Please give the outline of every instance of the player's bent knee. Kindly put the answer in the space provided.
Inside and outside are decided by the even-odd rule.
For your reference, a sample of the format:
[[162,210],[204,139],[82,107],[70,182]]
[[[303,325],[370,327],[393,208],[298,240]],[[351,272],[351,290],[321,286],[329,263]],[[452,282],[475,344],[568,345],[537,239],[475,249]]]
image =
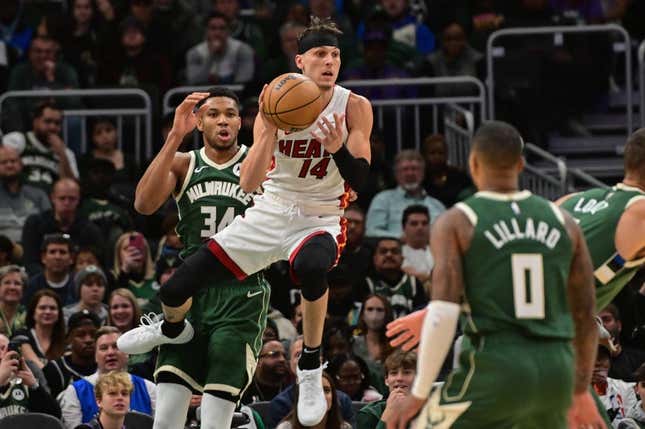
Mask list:
[[302,285],[301,292],[304,299],[308,301],[315,301],[324,295],[328,287],[326,277],[326,273],[330,269],[336,258],[337,247],[335,241],[330,234],[326,233],[311,238],[300,250],[294,260],[292,270]]
[[163,304],[170,307],[179,307],[192,297],[205,282],[200,280],[205,280],[204,274],[215,272],[215,268],[220,265],[218,261],[207,248],[201,247],[194,253],[184,261],[166,283],[160,288],[160,299]]

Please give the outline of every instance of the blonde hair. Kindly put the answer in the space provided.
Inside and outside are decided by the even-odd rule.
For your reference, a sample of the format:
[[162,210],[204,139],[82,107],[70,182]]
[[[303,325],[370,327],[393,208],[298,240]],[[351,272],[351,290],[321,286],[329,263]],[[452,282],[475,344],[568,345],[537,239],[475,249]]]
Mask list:
[[24,268],[18,265],[8,265],[0,268],[0,281],[9,274],[14,273],[18,273],[22,282],[23,292],[26,287],[28,281],[28,277]]
[[142,312],[137,300],[133,292],[128,289],[124,288],[118,288],[111,292],[108,301],[108,317],[107,324],[114,326],[113,321],[111,317],[111,312],[110,310],[113,299],[116,295],[126,299],[130,302],[133,307],[133,313],[132,328],[136,327],[138,324],[142,314]]
[[154,279],[155,275],[155,268],[152,260],[150,247],[144,235],[136,231],[128,231],[130,232],[123,233],[117,240],[114,247],[114,259],[113,272],[117,278],[121,270],[121,261],[120,250],[124,242],[133,234],[138,234],[144,236],[144,241],[143,239],[146,254],[144,258],[143,273],[144,271],[144,279],[148,280],[150,279]]
[[105,374],[100,375],[94,389],[96,399],[102,399],[103,394],[114,388],[124,387],[130,393],[133,391],[134,387],[128,373],[124,371],[111,371]]

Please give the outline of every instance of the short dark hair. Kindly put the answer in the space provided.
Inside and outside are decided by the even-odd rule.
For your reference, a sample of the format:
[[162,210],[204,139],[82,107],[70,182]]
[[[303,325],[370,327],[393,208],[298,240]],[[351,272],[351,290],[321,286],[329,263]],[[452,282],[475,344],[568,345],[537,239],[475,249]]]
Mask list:
[[499,121],[488,121],[481,125],[473,137],[472,142],[471,151],[476,152],[481,155],[485,164],[497,168],[508,168],[514,165],[521,159],[524,144],[522,139],[516,128],[507,123]]
[[239,98],[235,92],[228,88],[220,86],[216,86],[208,89],[209,95],[198,103],[196,107],[197,108],[201,107],[208,99],[215,97],[226,97],[231,99],[235,101],[239,112],[240,108],[240,102]]
[[335,36],[339,36],[343,34],[334,21],[330,18],[322,18],[311,16],[310,19],[310,23],[301,34],[297,38],[299,45],[304,36],[311,33],[324,33],[329,34]]
[[405,208],[402,219],[402,225],[404,228],[406,224],[410,215],[415,214],[421,214],[425,215],[430,222],[430,214],[428,209],[426,206],[419,204],[415,204]]
[[397,242],[400,248],[402,245],[401,240],[398,238],[391,236],[383,236],[375,238],[374,245],[374,251],[376,251],[376,248],[384,241],[392,241]]
[[41,117],[46,109],[50,109],[54,110],[61,111],[61,108],[57,105],[55,101],[51,99],[47,99],[39,101],[35,104],[32,110],[32,119],[35,119]]
[[207,25],[212,19],[218,18],[221,19],[225,21],[227,25],[230,25],[230,21],[228,17],[222,13],[217,11],[212,11],[207,17],[206,21],[205,21]]
[[604,308],[599,312],[607,312],[611,314],[613,318],[617,321],[621,321],[621,318],[620,313],[618,308],[615,304],[611,303]]
[[624,153],[624,163],[625,171],[633,173],[640,177],[641,179],[645,179],[645,128],[641,128],[634,132],[629,138],[625,146]]
[[41,252],[45,252],[50,244],[63,244],[67,245],[70,252],[72,252],[73,248],[73,245],[70,234],[58,233],[52,233],[50,234],[46,234],[43,238],[41,245]]
[[97,116],[90,120],[90,129],[92,133],[96,127],[101,124],[108,124],[115,128],[116,128],[116,121],[113,117],[107,116]]

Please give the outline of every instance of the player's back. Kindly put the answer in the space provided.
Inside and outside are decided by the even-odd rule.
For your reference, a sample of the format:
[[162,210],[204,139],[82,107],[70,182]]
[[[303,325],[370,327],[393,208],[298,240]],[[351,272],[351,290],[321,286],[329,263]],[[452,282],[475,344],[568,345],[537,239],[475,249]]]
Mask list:
[[455,206],[467,216],[474,227],[471,243],[463,258],[464,290],[472,316],[463,328],[467,334],[484,334],[498,332],[513,332],[530,337],[538,337],[570,339],[574,336],[573,324],[568,305],[567,292],[569,272],[573,254],[572,242],[564,224],[564,217],[557,207],[548,201],[527,191],[510,194],[480,192]]
[[239,185],[240,166],[247,153],[247,147],[242,145],[237,153],[227,162],[223,164],[218,164],[207,158],[204,148],[190,152],[191,158],[186,176],[178,193],[175,197],[178,209],[179,221],[176,230],[185,246],[182,252],[182,257],[189,255],[197,249],[204,241],[230,224],[235,216],[241,215],[252,203],[254,193],[245,193]]
[[[351,92],[345,88],[336,85],[331,99],[314,123],[306,129],[294,132],[286,132],[279,129],[277,136],[278,142],[271,167],[267,174],[267,179],[263,184],[265,193],[276,195],[288,200],[332,204],[343,208],[346,203],[344,196],[346,192],[345,183],[330,153],[325,150],[321,143],[312,137],[311,132],[315,131],[320,135],[318,123],[322,117],[326,117],[333,126],[334,120],[333,113],[340,115],[346,113],[347,103]],[[343,126],[343,142],[347,140],[348,132],[346,122]]]
[[617,252],[615,246],[615,235],[617,226],[621,216],[630,205],[639,200],[645,199],[645,193],[639,189],[622,184],[618,184],[611,188],[594,188],[574,195],[563,203],[562,207],[572,215],[581,228],[589,249],[592,258],[597,289],[596,296],[596,304],[598,311],[609,304],[622,288],[636,273],[638,269],[643,263],[643,258],[639,261],[625,261]]

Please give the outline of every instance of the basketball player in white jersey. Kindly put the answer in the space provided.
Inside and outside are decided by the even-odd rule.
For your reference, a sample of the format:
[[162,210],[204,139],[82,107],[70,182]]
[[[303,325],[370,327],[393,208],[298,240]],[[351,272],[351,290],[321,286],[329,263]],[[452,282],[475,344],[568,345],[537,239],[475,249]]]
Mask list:
[[312,24],[298,37],[299,53],[295,59],[297,66],[320,87],[326,106],[314,124],[304,130],[289,132],[278,130],[263,114],[262,100],[254,126],[254,143],[241,167],[240,186],[245,193],[264,186],[264,194],[255,198],[253,207],[247,210],[244,217],[238,217],[226,228],[212,237],[182,265],[160,291],[164,314],[164,321],[133,329],[119,338],[119,348],[130,354],[144,353],[161,344],[188,342],[194,331],[184,318],[191,305],[191,298],[203,284],[213,284],[213,280],[228,280],[233,276],[242,279],[279,260],[289,259],[293,278],[300,283],[303,300],[304,349],[298,364],[299,395],[297,409],[299,421],[304,426],[314,426],[321,421],[326,411],[326,402],[322,386],[322,368],[320,360],[320,348],[328,296],[326,273],[336,262],[345,243],[345,220],[341,217],[349,198],[349,189],[360,191],[366,182],[369,170],[370,150],[369,138],[373,122],[371,105],[368,100],[335,84],[340,69],[339,30],[332,21],[312,18]]

